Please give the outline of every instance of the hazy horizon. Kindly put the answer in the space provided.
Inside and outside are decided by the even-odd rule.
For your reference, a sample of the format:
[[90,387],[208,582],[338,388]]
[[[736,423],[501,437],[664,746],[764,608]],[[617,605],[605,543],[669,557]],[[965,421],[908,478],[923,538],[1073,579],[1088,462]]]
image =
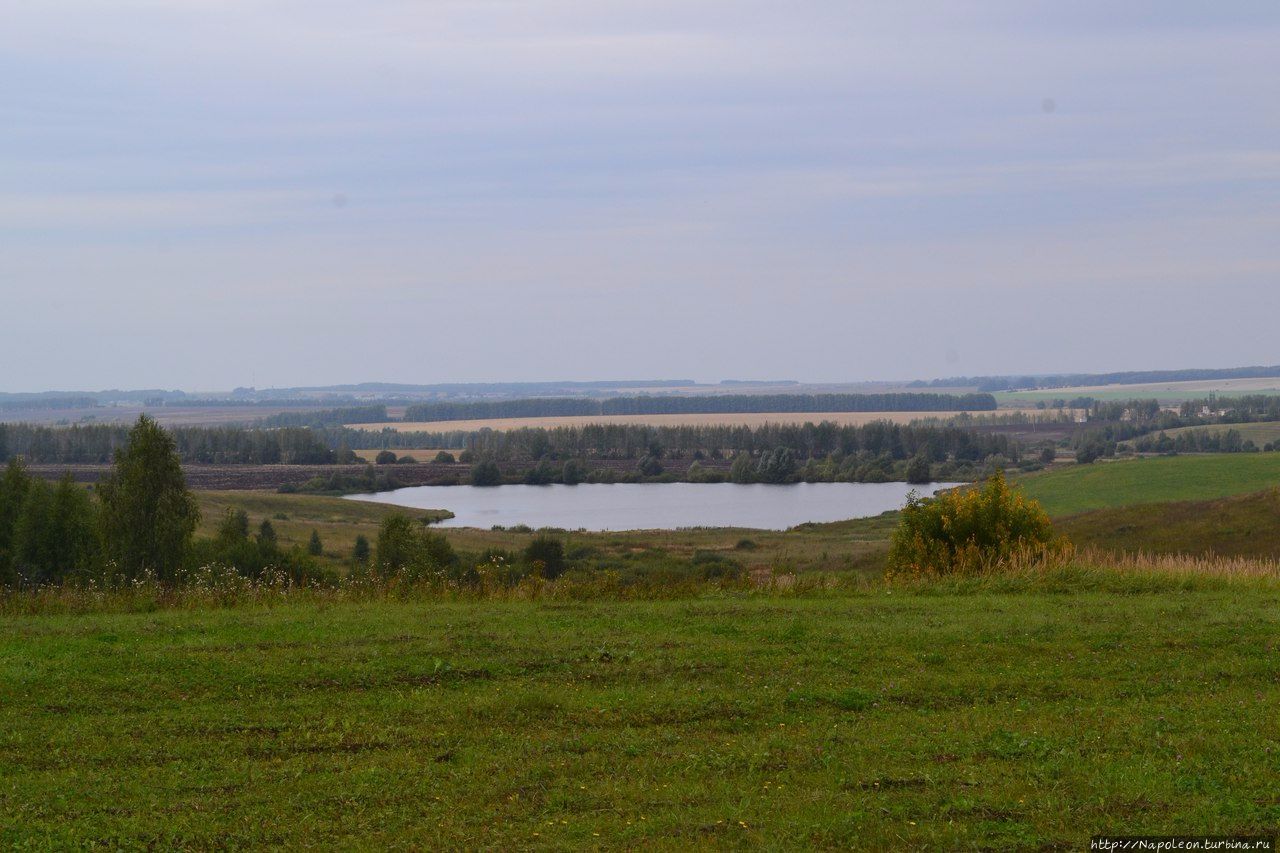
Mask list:
[[794,4],[473,0],[425,4],[229,0],[0,3],[6,20],[0,40],[0,288],[5,334],[0,335],[0,390],[287,387],[356,383],[781,376],[818,383],[1277,364],[1273,324],[1280,300],[1280,5],[1273,3],[906,3],[887,8],[825,1]]

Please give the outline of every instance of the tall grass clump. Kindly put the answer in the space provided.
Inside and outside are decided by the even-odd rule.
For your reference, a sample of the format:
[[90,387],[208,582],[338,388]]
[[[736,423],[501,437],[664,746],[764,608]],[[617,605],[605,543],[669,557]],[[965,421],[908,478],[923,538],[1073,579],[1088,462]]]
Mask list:
[[1072,547],[1066,539],[1056,534],[1047,515],[1039,503],[1010,488],[1002,473],[997,472],[979,488],[947,491],[927,500],[913,493],[903,511],[900,524],[892,537],[888,563],[890,573],[918,576],[969,575],[1063,563],[1071,557]]

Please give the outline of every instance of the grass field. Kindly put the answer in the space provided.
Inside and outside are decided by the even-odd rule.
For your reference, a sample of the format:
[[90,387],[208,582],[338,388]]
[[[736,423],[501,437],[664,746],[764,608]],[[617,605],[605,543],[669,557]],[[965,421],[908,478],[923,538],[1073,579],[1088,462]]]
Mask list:
[[1052,470],[1019,478],[1017,482],[1027,495],[1040,501],[1051,516],[1063,516],[1092,510],[1147,503],[1194,500],[1209,500],[1260,491],[1280,484],[1280,454],[1255,454],[1237,453],[1146,458],[1057,467]]
[[1124,553],[1213,555],[1219,557],[1238,557],[1280,559],[1280,489],[1272,488],[1265,491],[1208,501],[1187,501],[1136,505],[1094,511],[1059,520],[1058,527],[1079,547],[1089,547]]
[[1206,380],[1120,385],[1084,386],[1027,391],[1001,392],[994,394],[1001,407],[1017,406],[1085,396],[1101,400],[1158,399],[1163,403],[1178,403],[1186,400],[1203,398],[1211,394],[1222,396],[1235,396],[1257,394],[1280,394],[1280,378],[1250,378],[1246,379]]
[[1280,422],[1259,422],[1257,423],[1231,424],[1191,427],[1184,427],[1166,431],[1167,435],[1173,437],[1179,434],[1195,431],[1203,431],[1207,433],[1224,433],[1229,430],[1233,430],[1239,433],[1242,439],[1250,439],[1260,448],[1269,443],[1280,441]]
[[1275,832],[1280,823],[1280,718],[1279,600],[1275,588],[1240,584],[1189,592],[921,595],[882,592],[814,598],[728,597],[633,603],[411,602],[0,619],[0,842],[13,847],[357,847],[612,848],[765,847],[1082,849],[1093,832]]
[[249,513],[254,531],[263,519],[270,520],[282,546],[305,545],[314,529],[320,534],[326,553],[336,558],[349,556],[357,535],[363,534],[373,543],[383,518],[398,513],[417,518],[432,518],[441,515],[438,510],[415,510],[325,496],[291,494],[279,494],[272,492],[239,490],[235,491],[194,491],[202,514],[198,535],[213,536],[228,509],[242,509]]
[[[877,421],[888,421],[904,424],[917,420],[954,417],[961,412],[838,412],[834,413],[738,413],[626,415],[507,418],[422,422],[398,422],[348,425],[352,429],[437,432],[460,431],[473,431],[486,428],[499,431],[527,428],[549,428],[595,424],[642,424],[658,426],[720,425],[753,427],[767,424],[800,424],[827,421],[843,425],[862,425]],[[972,412],[976,415],[992,413]]]

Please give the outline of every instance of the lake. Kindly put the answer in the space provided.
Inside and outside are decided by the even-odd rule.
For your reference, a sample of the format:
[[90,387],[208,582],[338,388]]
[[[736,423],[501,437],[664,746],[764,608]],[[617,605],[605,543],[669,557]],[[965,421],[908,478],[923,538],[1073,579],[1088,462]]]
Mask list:
[[412,487],[374,494],[348,495],[348,499],[384,503],[419,509],[448,509],[456,515],[437,526],[486,528],[523,524],[533,528],[550,527],[593,530],[675,529],[685,527],[733,527],[781,530],[806,522],[826,522],[873,516],[902,507],[912,489],[925,496],[960,484],[938,483],[922,486],[896,483],[801,483],[788,485],[667,483],[663,484],[601,484],[479,487],[469,486],[434,486]]

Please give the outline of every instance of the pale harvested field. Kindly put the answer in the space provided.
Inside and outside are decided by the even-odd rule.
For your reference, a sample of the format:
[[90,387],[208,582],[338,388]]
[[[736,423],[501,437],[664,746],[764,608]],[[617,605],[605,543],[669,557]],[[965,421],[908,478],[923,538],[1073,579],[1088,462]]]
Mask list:
[[[962,414],[958,412],[846,412],[842,413],[734,413],[625,415],[482,419],[426,422],[400,422],[348,425],[353,429],[413,431],[429,432],[472,431],[486,428],[499,431],[505,431],[523,428],[549,428],[595,424],[640,424],[658,426],[714,425],[719,426],[760,426],[766,424],[799,424],[828,421],[843,425],[861,425],[876,421],[889,421],[903,424],[927,418],[947,418]],[[991,412],[972,412],[977,416]]]
[[1018,405],[1041,400],[1066,399],[1083,396],[1106,400],[1148,399],[1153,398],[1169,403],[1202,398],[1213,392],[1223,397],[1253,394],[1280,394],[1280,378],[1245,378],[1241,379],[1197,380],[1121,385],[1086,386],[997,393],[996,397],[1002,407],[1007,404]]

